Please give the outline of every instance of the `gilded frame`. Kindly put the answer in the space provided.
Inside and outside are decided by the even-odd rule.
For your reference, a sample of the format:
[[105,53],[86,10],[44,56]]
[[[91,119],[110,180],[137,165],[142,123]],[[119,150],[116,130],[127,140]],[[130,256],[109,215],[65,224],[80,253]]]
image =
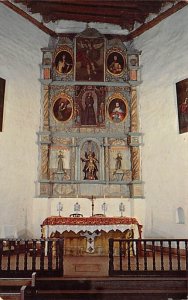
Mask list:
[[55,120],[59,122],[66,122],[70,120],[72,118],[73,114],[73,102],[72,97],[67,94],[63,93],[62,93],[60,94],[59,94],[54,98],[52,106],[52,114]]

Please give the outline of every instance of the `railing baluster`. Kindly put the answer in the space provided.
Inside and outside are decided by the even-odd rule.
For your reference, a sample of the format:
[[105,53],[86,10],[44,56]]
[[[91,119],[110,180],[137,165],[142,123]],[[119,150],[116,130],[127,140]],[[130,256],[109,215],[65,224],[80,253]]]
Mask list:
[[3,240],[0,240],[0,270],[2,270],[2,264],[3,250]]
[[109,275],[112,275],[114,270],[114,250],[113,252],[114,248],[114,241],[113,239],[109,239]]
[[19,240],[16,242],[15,243],[16,251],[15,249],[16,253],[16,271],[19,271],[19,262],[20,248],[20,241]]
[[122,258],[123,250],[122,246],[122,242],[120,239],[119,244],[119,257],[120,271],[124,270],[122,268]]
[[25,250],[24,259],[24,271],[27,271],[28,255],[28,240],[26,240],[25,243],[24,252]]
[[8,240],[8,254],[7,267],[7,271],[10,271],[10,267],[11,255],[11,251],[12,241],[10,240]]
[[48,255],[48,269],[51,273],[52,269],[52,253],[53,241],[52,240],[48,240],[47,257]]
[[152,256],[153,270],[156,271],[156,263],[155,250],[155,241],[152,240]]
[[63,276],[64,269],[63,268],[63,260],[64,246],[64,241],[65,240],[61,239],[59,241],[59,275],[62,276]]
[[55,244],[56,254],[55,258],[56,260],[56,270],[60,269],[59,268],[59,250],[60,252],[59,247],[59,240],[56,240]]
[[168,241],[169,253],[168,251],[169,255],[169,270],[172,270],[172,252],[171,241],[170,240]]
[[137,240],[133,242],[136,243],[136,269],[138,272],[139,268],[139,259],[140,245],[140,240]]
[[160,251],[161,265],[161,270],[164,271],[164,260],[163,247],[163,240],[160,240]]
[[185,241],[185,255],[186,259],[185,266],[186,271],[188,272],[188,242],[186,239]]
[[131,255],[130,249],[131,251],[131,244],[130,240],[127,240],[128,250],[128,271],[131,271],[131,256],[130,253]]
[[36,240],[33,240],[32,247],[32,271],[36,271]]
[[143,244],[144,246],[144,270],[147,271],[147,252],[146,245],[146,241],[145,239]]
[[45,241],[43,240],[41,240],[40,255],[40,270],[43,271],[44,271],[44,266],[45,252]]
[[177,257],[178,271],[182,270],[181,269],[180,258],[180,252],[179,241],[177,241]]

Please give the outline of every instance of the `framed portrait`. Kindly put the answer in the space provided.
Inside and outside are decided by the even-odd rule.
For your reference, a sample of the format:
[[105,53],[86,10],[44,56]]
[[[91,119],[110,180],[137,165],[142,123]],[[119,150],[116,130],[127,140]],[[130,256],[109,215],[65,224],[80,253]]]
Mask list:
[[114,76],[122,76],[120,75],[124,72],[126,65],[126,59],[121,51],[117,49],[112,49],[114,50],[110,50],[107,54],[106,62],[107,70],[110,73]]
[[88,38],[78,37],[76,40],[76,72],[75,79],[78,81],[104,81],[104,38]]
[[115,94],[109,98],[108,105],[108,114],[111,121],[115,123],[119,123],[125,120],[126,117],[128,112],[128,107],[127,100],[120,94]]
[[67,74],[71,72],[72,72],[73,68],[73,59],[72,50],[70,48],[66,47],[65,49],[62,49],[57,52],[55,58],[54,62],[55,64],[55,68],[58,74]]
[[4,79],[0,78],[0,132],[2,132],[3,122],[3,118],[4,102],[5,86],[6,81]]
[[53,109],[53,115],[56,120],[60,122],[65,122],[71,119],[73,112],[73,105],[71,97],[68,95],[63,93],[59,95],[58,95],[55,100],[53,104],[52,111]]
[[89,127],[98,126],[104,126],[105,122],[105,87],[103,86],[76,86],[75,101],[75,120],[76,126],[81,127],[86,127],[91,126]]
[[180,135],[182,133],[188,132],[188,79],[186,79],[176,83],[177,101],[178,115],[179,127],[179,131]]

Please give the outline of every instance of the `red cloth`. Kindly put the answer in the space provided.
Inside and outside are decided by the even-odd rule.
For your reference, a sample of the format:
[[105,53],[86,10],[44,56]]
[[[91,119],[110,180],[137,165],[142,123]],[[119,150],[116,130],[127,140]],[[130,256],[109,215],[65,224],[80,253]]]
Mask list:
[[42,226],[49,225],[114,225],[123,224],[127,225],[131,224],[135,224],[139,225],[138,220],[137,222],[136,218],[126,217],[66,217],[56,216],[52,216],[47,218],[43,221]]

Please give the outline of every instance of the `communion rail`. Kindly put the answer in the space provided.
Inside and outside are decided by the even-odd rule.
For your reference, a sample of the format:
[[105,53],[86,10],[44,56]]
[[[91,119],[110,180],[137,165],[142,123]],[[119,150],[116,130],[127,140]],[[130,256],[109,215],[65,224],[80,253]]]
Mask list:
[[32,272],[37,272],[37,274],[47,276],[63,276],[63,248],[64,246],[63,239],[45,239],[47,240],[39,239],[28,240],[8,239],[0,239],[0,277],[24,277],[31,276]]
[[128,240],[110,239],[109,242],[109,276],[126,275],[143,275],[178,276],[186,276],[188,271],[188,239],[132,239]]

